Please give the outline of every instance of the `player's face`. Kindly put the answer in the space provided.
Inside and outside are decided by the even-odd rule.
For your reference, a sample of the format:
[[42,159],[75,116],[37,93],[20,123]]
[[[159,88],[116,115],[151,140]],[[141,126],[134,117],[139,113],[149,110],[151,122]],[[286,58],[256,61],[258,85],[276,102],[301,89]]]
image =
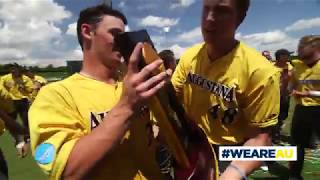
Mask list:
[[203,0],[202,19],[202,31],[203,37],[205,42],[210,44],[216,42],[217,39],[234,39],[235,32],[239,23],[238,11],[236,3],[236,0]]
[[304,47],[298,47],[298,53],[299,59],[303,61],[306,65],[311,65],[315,63],[318,59],[318,58],[317,54],[320,53],[320,48],[318,48],[310,46],[306,46]]
[[122,20],[118,18],[113,16],[105,15],[102,20],[102,21],[97,24],[92,39],[92,50],[96,52],[97,57],[101,60],[103,64],[111,69],[117,69],[119,66],[121,62],[121,56],[120,52],[114,50],[114,37],[118,34],[122,32],[124,32],[125,26]]
[[279,61],[284,63],[288,62],[290,57],[288,56],[290,55],[282,54],[284,55],[280,55],[279,60]]

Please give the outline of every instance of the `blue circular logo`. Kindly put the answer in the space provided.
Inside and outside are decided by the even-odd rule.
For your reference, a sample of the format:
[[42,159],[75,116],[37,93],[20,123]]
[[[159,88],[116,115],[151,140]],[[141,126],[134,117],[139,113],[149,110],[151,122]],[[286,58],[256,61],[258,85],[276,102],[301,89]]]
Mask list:
[[48,164],[52,162],[54,160],[55,156],[55,149],[53,145],[48,143],[43,143],[38,146],[35,151],[35,160],[40,164]]

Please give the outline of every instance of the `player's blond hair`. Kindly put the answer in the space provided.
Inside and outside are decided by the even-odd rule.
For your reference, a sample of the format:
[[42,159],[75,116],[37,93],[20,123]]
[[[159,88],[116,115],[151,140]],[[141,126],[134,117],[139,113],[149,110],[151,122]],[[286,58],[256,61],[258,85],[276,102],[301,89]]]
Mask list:
[[320,35],[308,35],[303,37],[302,37],[299,42],[299,46],[297,47],[302,48],[303,48],[307,46],[310,46],[320,48]]

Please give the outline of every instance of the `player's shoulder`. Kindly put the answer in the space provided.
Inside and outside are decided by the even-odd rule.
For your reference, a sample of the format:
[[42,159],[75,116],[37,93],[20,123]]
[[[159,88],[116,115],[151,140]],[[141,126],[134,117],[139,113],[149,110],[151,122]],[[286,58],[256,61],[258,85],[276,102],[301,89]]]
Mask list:
[[77,75],[75,74],[62,80],[50,83],[45,86],[42,87],[39,93],[39,94],[46,93],[61,93],[65,94],[68,90],[76,84],[78,83],[76,81]]
[[293,66],[291,62],[287,62],[288,70],[291,71],[293,70]]
[[184,53],[181,56],[180,61],[191,61],[198,56],[200,52],[201,52],[205,45],[204,43],[198,43],[200,44],[196,44],[186,49]]
[[268,60],[263,56],[262,56],[260,52],[253,48],[249,46],[242,42],[240,42],[240,47],[239,56],[241,57],[241,61],[245,61],[250,69],[253,71],[261,69],[273,71],[275,72],[280,70],[273,64],[273,63]]
[[25,81],[32,82],[32,79],[29,77],[25,75],[22,75],[22,79]]
[[259,52],[255,49],[249,46],[243,42],[240,42],[239,47],[240,51],[239,49],[238,53],[239,51],[238,55],[242,57],[244,59],[248,61],[252,61],[252,63],[256,62],[256,61],[260,63],[268,64],[272,65],[272,62],[268,61],[264,56],[262,56],[260,52]]
[[301,60],[297,59],[293,59],[292,61],[291,59],[291,63],[293,67],[295,67],[303,65],[303,62]]
[[12,79],[12,74],[10,73],[8,74],[6,74],[1,77],[2,80],[7,80]]

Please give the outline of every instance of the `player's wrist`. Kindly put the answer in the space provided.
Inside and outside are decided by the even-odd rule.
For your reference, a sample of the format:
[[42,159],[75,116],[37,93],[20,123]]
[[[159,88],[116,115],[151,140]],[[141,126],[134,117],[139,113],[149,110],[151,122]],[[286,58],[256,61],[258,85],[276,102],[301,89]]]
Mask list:
[[220,179],[225,180],[231,179],[236,180],[247,180],[247,177],[245,171],[236,165],[234,164],[229,164],[229,165],[225,171],[226,172],[223,172],[220,178]]
[[118,110],[124,115],[132,116],[134,114],[135,110],[135,106],[134,106],[131,104],[125,101],[121,101],[121,99],[115,107],[114,106],[115,111],[116,109],[120,109]]
[[26,142],[22,141],[18,143],[17,142],[16,147],[18,149],[20,149],[24,147],[25,143]]

